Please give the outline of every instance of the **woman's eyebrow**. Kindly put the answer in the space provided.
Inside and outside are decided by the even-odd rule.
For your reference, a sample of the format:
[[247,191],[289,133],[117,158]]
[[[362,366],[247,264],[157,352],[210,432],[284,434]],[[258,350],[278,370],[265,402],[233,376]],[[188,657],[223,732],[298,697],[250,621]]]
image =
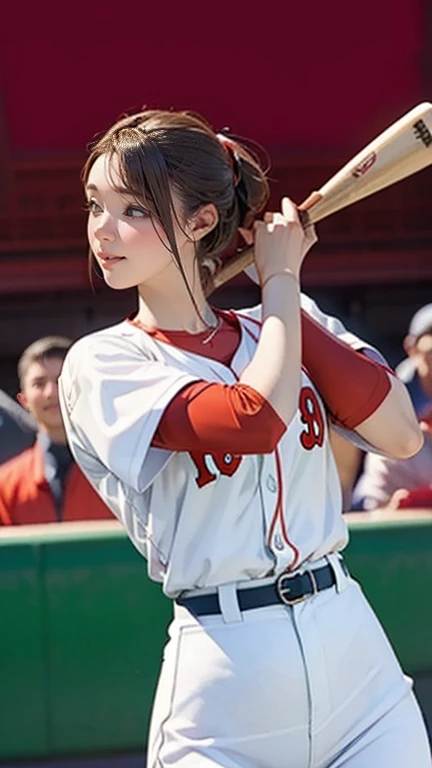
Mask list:
[[[115,190],[119,195],[134,197],[134,196],[130,189],[123,187],[119,187],[118,189],[116,186]],[[99,191],[97,186],[94,184],[87,184],[86,186],[86,190],[91,191]]]

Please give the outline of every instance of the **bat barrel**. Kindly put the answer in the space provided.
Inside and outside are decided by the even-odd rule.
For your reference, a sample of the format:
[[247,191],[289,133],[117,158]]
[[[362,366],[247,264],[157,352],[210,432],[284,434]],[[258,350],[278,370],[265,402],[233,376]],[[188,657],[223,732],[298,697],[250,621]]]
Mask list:
[[[432,164],[432,103],[425,102],[415,107],[383,132],[354,157],[317,191],[312,192],[309,196],[299,207],[299,217],[304,228],[362,199],[403,179]],[[207,295],[248,267],[254,260],[253,247],[249,247],[229,260],[215,276],[212,285],[208,287]]]

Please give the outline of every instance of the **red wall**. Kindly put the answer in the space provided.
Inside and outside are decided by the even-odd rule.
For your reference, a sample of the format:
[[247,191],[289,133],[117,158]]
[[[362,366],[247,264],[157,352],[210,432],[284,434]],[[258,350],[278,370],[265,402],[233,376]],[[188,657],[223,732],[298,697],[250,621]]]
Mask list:
[[192,108],[202,112],[219,128],[228,125],[236,133],[252,136],[268,146],[337,148],[356,147],[414,104],[431,96],[422,90],[421,63],[424,45],[421,0],[364,0],[356,3],[345,0],[298,2],[279,0],[263,4],[254,14],[234,6],[233,2],[210,3],[206,0],[169,3],[159,0],[92,4],[89,0],[73,0],[70,6],[50,0],[39,3],[10,2],[0,35],[0,92],[13,150],[80,150],[96,131],[103,130],[123,111],[146,103],[151,106]]

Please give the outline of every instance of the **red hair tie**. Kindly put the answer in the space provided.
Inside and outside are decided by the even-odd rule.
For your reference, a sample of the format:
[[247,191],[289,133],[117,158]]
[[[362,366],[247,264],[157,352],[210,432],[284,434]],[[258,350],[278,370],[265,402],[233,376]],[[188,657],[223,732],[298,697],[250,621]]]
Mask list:
[[234,180],[234,185],[236,188],[240,181],[240,159],[237,150],[237,146],[235,142],[224,134],[216,134],[218,139],[222,145],[226,153],[228,160],[233,172]]

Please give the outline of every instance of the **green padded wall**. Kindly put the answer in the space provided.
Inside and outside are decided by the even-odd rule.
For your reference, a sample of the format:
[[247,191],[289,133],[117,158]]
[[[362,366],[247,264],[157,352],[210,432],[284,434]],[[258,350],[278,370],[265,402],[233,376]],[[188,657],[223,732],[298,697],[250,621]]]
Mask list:
[[[81,533],[70,525],[53,534],[49,526],[32,533],[0,540],[0,760],[137,751],[144,750],[152,698],[171,611],[170,601],[163,596],[160,587],[147,578],[146,564],[120,530]],[[430,591],[432,580],[432,520],[401,519],[394,523],[350,524],[351,540],[345,555],[349,568],[360,581],[387,630],[406,670],[413,675],[432,675],[432,617]]]
[[48,639],[46,635],[46,614],[40,567],[40,551],[38,547],[20,543],[0,547],[0,758],[11,756],[45,756],[48,751],[48,704],[46,696]]
[[50,747],[53,752],[119,750],[142,748],[144,744],[151,703],[171,611],[170,601],[162,597],[160,587],[148,581],[145,562],[125,539],[107,540],[80,541],[79,550],[74,542],[59,542],[43,546],[47,610],[47,634],[49,638],[49,697],[51,712],[51,734]]
[[427,672],[432,674],[432,601],[431,597],[432,575],[432,519],[422,520],[404,519],[402,514],[401,520],[396,523],[359,524],[351,527],[350,542],[345,554],[350,571],[360,582],[390,638],[406,671],[410,674]]

